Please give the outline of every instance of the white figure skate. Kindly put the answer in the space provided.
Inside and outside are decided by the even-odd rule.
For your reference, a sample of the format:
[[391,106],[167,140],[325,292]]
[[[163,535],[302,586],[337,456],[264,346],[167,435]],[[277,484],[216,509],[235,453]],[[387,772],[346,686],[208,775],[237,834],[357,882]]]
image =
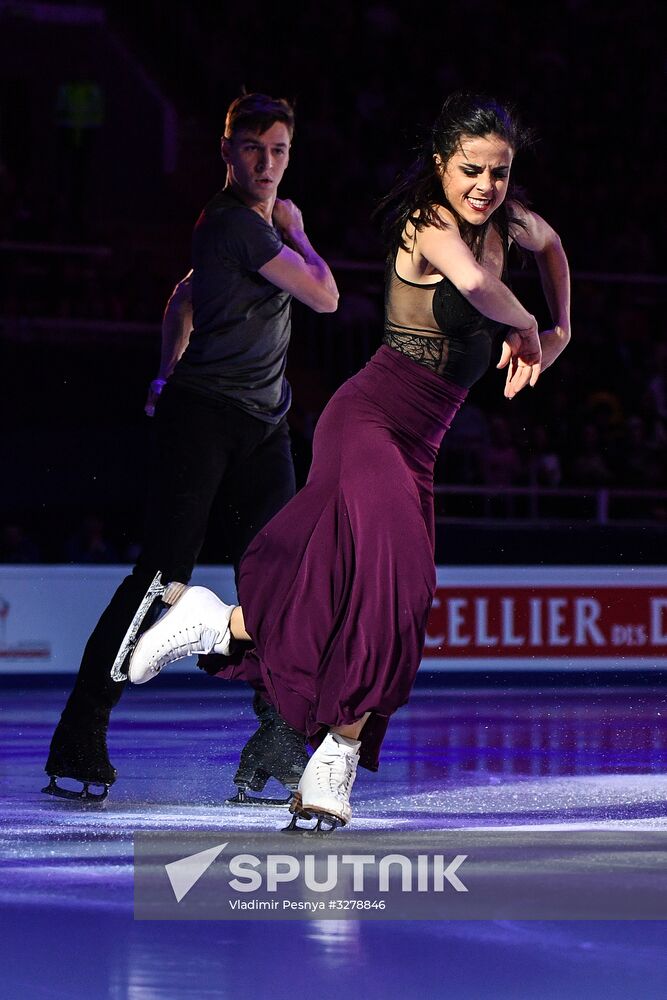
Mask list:
[[193,586],[185,588],[182,594],[158,622],[143,633],[131,655],[128,674],[129,680],[135,684],[141,684],[153,679],[167,664],[190,655],[214,653],[229,654],[232,640],[230,622],[234,606],[225,604],[207,588]]
[[[299,831],[308,830],[320,833],[327,833],[348,824],[351,819],[350,793],[355,779],[359,756],[357,750],[338,741],[330,732],[311,757],[300,780],[293,804],[290,808],[294,815],[287,831]],[[307,819],[317,818],[315,827],[302,827],[297,824],[298,818]]]

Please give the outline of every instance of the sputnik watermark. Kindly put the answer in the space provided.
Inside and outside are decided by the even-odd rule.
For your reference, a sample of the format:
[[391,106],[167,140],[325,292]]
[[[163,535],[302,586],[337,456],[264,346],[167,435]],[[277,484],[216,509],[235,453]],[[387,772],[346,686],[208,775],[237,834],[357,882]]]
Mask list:
[[381,898],[367,898],[366,893],[387,894],[397,889],[391,877],[398,873],[401,892],[443,892],[447,886],[461,893],[469,890],[456,873],[468,856],[458,855],[446,865],[444,855],[420,855],[414,860],[403,854],[375,855],[327,855],[323,877],[319,872],[323,866],[315,854],[306,854],[303,859],[284,854],[268,855],[263,859],[250,853],[233,856],[229,863],[229,870],[235,877],[229,882],[230,888],[239,893],[253,893],[264,888],[267,893],[278,893],[285,884],[302,882],[305,889],[313,893],[330,894],[336,890],[341,882],[349,889],[347,865],[352,873],[352,892],[364,894],[363,898],[334,899],[230,899],[230,910],[308,911],[322,915],[337,908],[351,912],[381,910],[386,909],[386,901]]
[[[362,893],[371,889],[385,894],[392,890],[392,875],[399,870],[401,892],[444,892],[447,885],[458,892],[467,892],[468,888],[456,873],[468,856],[458,855],[447,863],[444,854],[420,854],[414,861],[406,855],[396,853],[380,856],[365,854],[326,855],[324,877],[321,873],[322,859],[311,853],[298,858],[295,854],[269,854],[263,857],[243,852],[231,857],[228,862],[229,873],[233,876],[228,882],[229,888],[238,893],[254,893],[263,888],[270,893],[277,893],[286,883],[302,881],[304,888],[312,892],[328,893],[337,888],[341,879],[348,883],[348,872],[341,872],[347,865],[352,875],[352,891]],[[227,842],[217,846],[169,863],[164,866],[176,899],[179,904],[227,846]],[[245,908],[246,900],[232,899],[230,903],[232,909]],[[266,907],[270,906],[277,901],[267,901]]]
[[135,834],[135,917],[144,919],[452,919],[667,919],[667,832],[622,832],[591,830],[533,831],[529,829],[479,830],[346,832],[338,837],[287,837],[283,834],[252,831],[198,832],[142,831]]
[[[440,900],[446,896],[463,896],[469,892],[466,876],[467,854],[462,851],[429,850],[429,843],[418,844],[402,836],[346,836],[337,842],[328,837],[286,837],[278,833],[236,831],[215,840],[205,834],[139,833],[135,836],[135,914],[141,919],[241,919],[264,914],[273,918],[302,919],[306,916],[398,916],[400,899],[411,896]],[[408,908],[416,913],[421,906]]]

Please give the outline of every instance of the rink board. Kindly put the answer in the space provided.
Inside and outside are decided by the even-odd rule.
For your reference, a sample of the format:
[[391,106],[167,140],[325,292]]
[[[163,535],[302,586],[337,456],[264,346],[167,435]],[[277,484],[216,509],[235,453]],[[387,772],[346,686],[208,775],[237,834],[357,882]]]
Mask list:
[[[667,567],[495,567],[438,567],[436,592],[427,632],[421,671],[562,670],[612,669],[647,670],[667,669]],[[129,567],[115,566],[0,566],[0,673],[60,674],[76,671],[84,645],[99,616]],[[230,602],[235,596],[233,573],[229,566],[207,566],[196,569],[193,582],[210,587]],[[171,672],[192,670],[192,658],[169,667]]]

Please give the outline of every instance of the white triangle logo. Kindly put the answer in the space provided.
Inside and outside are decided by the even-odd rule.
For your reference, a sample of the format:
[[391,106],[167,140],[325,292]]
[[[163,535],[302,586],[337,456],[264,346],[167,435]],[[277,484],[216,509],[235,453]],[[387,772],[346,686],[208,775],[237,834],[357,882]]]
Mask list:
[[165,868],[177,902],[181,901],[190,890],[204,874],[222,851],[228,845],[226,843],[167,864]]

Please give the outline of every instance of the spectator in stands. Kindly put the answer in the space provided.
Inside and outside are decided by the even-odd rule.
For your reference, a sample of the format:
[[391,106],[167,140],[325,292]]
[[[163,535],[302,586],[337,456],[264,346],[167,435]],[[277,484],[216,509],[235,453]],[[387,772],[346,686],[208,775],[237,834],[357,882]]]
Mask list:
[[530,455],[528,464],[530,484],[539,487],[555,488],[560,485],[562,478],[562,470],[559,456],[552,446],[547,428],[541,424],[537,424],[532,427]]
[[0,536],[0,563],[11,564],[29,564],[38,563],[42,560],[39,548],[33,539],[27,534],[23,524],[17,521],[11,521],[4,524]]
[[80,526],[68,541],[65,550],[66,560],[71,563],[88,564],[111,564],[119,562],[117,549],[107,536],[105,523],[100,514],[91,512],[85,516]]
[[482,459],[485,484],[495,487],[508,487],[517,484],[520,480],[523,468],[518,449],[513,442],[510,425],[507,419],[497,414],[490,419],[490,441],[484,450]]
[[604,487],[612,485],[613,476],[608,459],[601,445],[599,431],[595,424],[587,423],[583,428],[581,435],[580,449],[574,461],[572,468],[572,477],[575,484],[581,486]]

